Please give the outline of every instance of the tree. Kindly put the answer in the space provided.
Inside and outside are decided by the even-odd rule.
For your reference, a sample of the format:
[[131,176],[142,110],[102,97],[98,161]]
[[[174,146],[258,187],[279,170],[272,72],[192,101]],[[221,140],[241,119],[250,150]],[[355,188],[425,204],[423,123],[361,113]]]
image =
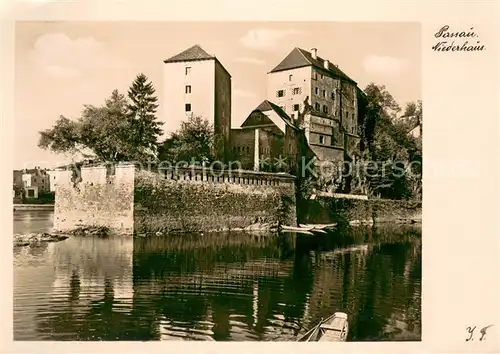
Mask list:
[[75,120],[71,120],[61,115],[52,128],[41,131],[38,145],[42,148],[58,153],[78,154],[85,159],[114,162],[123,161],[143,161],[156,158],[158,143],[158,138],[162,133],[160,127],[162,123],[157,121],[155,115],[157,106],[152,84],[147,82],[146,76],[142,74],[137,76],[130,88],[128,95],[131,102],[122,94],[115,90],[102,106],[85,105],[80,117]]
[[[420,141],[408,133],[415,127],[415,120],[421,120],[421,101],[408,104],[402,117],[413,117],[409,119],[402,119],[400,115],[401,109],[395,100],[383,85],[378,85],[371,83],[364,90],[367,100],[363,123],[363,138],[369,151],[367,158],[377,164],[376,171],[367,171],[370,193],[384,197],[396,199],[409,198],[415,189],[414,184],[418,182],[420,178],[417,170],[422,157]],[[412,164],[411,171],[406,169],[413,161],[418,163]],[[415,179],[416,171],[419,176]]]
[[215,140],[213,127],[208,120],[198,116],[191,116],[188,120],[181,123],[180,129],[173,133],[159,148],[159,159],[162,161],[177,162],[184,161],[190,163],[194,161],[199,164],[205,161],[210,162],[215,160]]
[[149,150],[152,154],[156,154],[158,147],[158,139],[163,133],[161,127],[163,123],[158,121],[156,117],[156,109],[159,107],[157,103],[158,99],[155,95],[155,90],[152,84],[145,75],[141,73],[135,79],[128,91],[128,97],[131,102],[127,105],[128,111],[128,118],[130,122],[132,132],[132,136],[134,140],[134,145]]
[[100,161],[122,161],[136,158],[136,154],[128,134],[129,130],[126,118],[127,104],[125,97],[115,89],[102,106],[85,105],[81,115],[75,122],[61,115],[52,128],[40,132],[39,147],[50,150],[56,153],[64,153],[79,154],[85,158],[94,158]]

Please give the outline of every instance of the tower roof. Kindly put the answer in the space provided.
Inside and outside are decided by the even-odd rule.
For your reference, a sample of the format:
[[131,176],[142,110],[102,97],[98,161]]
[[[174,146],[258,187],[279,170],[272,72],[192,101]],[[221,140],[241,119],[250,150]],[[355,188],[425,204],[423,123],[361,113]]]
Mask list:
[[324,66],[325,60],[318,56],[314,59],[311,53],[303,49],[296,47],[274,68],[269,72],[271,73],[299,68],[301,67],[312,66],[332,76],[344,79],[353,83],[356,84],[356,82],[348,76],[341,70],[335,65],[329,62],[327,70]]
[[215,56],[210,55],[197,44],[185,50],[180,53],[173,56],[168,59],[164,60],[165,63],[174,62],[194,61],[199,60],[203,60],[216,59]]

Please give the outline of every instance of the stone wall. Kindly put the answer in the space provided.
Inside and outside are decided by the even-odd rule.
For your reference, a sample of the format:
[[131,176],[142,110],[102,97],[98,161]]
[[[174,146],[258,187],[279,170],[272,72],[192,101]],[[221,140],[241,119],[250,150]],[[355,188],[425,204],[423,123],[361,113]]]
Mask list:
[[159,173],[144,171],[138,171],[136,175],[134,198],[135,202],[134,219],[135,231],[139,233],[183,231],[215,231],[245,228],[256,223],[275,223],[279,221],[289,225],[296,225],[295,188],[293,177],[288,175],[274,175],[261,172],[239,171],[228,175],[227,171],[218,177],[188,168],[180,171],[167,170]]
[[298,208],[299,212],[298,219],[298,223],[328,223],[332,222],[345,223],[358,223],[405,222],[421,222],[422,216],[422,207],[421,202],[378,199],[371,199],[367,200],[324,197],[319,197],[314,200],[303,200],[299,202]]
[[70,170],[61,172],[57,183],[54,219],[54,230],[63,231],[86,226],[103,226],[122,233],[140,233],[180,231],[213,231],[243,228],[258,223],[275,223],[279,221],[289,225],[296,225],[295,185],[293,176],[249,171],[223,171],[216,173],[199,168],[152,169],[152,171],[138,170],[132,165],[119,165],[112,169],[108,169],[104,166],[83,167],[79,175]]
[[75,171],[69,170],[60,172],[56,189],[54,223],[54,229],[58,231],[70,230],[82,226],[104,226],[125,232],[133,232],[133,195],[135,167],[131,165],[119,165],[111,172],[104,166],[82,167],[80,177]]

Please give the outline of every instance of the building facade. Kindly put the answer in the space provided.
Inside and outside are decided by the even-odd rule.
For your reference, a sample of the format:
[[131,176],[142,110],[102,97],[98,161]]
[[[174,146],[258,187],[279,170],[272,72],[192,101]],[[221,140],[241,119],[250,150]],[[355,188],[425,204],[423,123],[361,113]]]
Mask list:
[[267,88],[267,99],[271,100],[290,116],[293,121],[304,129],[305,135],[310,147],[320,161],[342,161],[356,158],[360,141],[360,117],[358,113],[358,84],[328,60],[318,56],[317,50],[313,49],[309,52],[299,48],[294,48],[281,62],[268,73]]
[[47,170],[36,167],[34,169],[30,169],[18,170],[13,171],[13,187],[15,191],[24,190],[24,195],[28,198],[38,198],[39,194],[45,194],[51,192],[50,181],[50,177]]
[[209,54],[198,45],[195,45],[164,61],[163,104],[163,116],[165,137],[179,129],[182,122],[187,120],[191,116],[199,116],[209,121],[214,127],[216,139],[216,154],[219,159],[226,160],[230,149],[231,117],[231,77],[229,73],[215,56]]
[[261,104],[252,111],[242,124],[240,128],[232,130],[232,151],[233,161],[240,161],[242,169],[250,169],[271,172],[292,172],[297,163],[297,156],[299,144],[300,130],[286,113],[280,107],[265,99]]

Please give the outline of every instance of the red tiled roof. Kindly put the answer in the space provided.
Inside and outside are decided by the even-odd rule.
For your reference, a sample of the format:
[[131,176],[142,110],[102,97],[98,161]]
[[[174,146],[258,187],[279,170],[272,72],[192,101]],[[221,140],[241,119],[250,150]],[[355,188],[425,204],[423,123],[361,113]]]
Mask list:
[[324,68],[324,59],[318,56],[314,59],[311,54],[311,53],[303,49],[296,47],[274,68],[270,71],[270,73],[293,69],[308,66],[312,66],[332,76],[342,78],[346,80],[356,84],[356,82],[348,76],[341,70],[338,67],[331,63],[328,64],[328,69]]

